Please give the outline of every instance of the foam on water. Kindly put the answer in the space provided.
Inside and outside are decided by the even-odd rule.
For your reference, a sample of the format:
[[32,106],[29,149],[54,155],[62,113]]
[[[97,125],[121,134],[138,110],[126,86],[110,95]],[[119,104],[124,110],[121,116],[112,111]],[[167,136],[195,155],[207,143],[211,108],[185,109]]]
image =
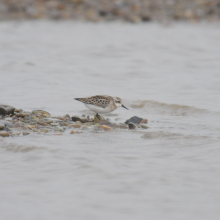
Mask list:
[[175,24],[166,27],[156,24],[138,25],[115,23],[89,24],[66,22],[6,22],[0,23],[0,103],[7,104],[26,110],[43,109],[54,115],[71,115],[92,114],[82,103],[76,102],[72,98],[103,94],[121,97],[124,103],[130,110],[120,108],[106,116],[114,122],[122,122],[134,115],[149,119],[148,130],[126,131],[93,132],[84,129],[82,134],[70,135],[68,130],[61,136],[32,134],[24,137],[0,138],[0,212],[3,219],[12,220],[16,219],[97,219],[175,219],[219,219],[220,215],[219,205],[220,201],[220,163],[219,132],[220,104],[219,100],[220,84],[220,49],[220,33],[219,24]]

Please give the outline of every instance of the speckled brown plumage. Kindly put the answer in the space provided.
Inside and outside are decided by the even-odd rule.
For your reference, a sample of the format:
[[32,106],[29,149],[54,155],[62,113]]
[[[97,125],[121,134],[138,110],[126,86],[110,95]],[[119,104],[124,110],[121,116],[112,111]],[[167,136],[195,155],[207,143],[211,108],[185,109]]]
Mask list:
[[108,96],[103,96],[95,95],[97,96],[93,96],[88,98],[76,98],[76,100],[80,101],[86,104],[89,104],[97,106],[103,108],[107,107],[110,103],[111,101],[114,102],[114,99],[112,97]]

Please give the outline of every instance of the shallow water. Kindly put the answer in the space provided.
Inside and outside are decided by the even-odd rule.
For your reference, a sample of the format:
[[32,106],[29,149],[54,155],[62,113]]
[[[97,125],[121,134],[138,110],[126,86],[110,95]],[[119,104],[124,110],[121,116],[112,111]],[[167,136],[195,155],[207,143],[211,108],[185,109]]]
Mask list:
[[89,24],[66,22],[42,22],[0,22],[0,104],[7,104],[26,110],[43,109],[55,115],[72,115],[93,114],[80,103],[72,99],[76,97],[83,97],[99,94],[104,94],[121,97],[130,111],[121,108],[106,116],[112,121],[123,122],[130,117],[136,115],[149,119],[149,129],[138,131],[113,131],[97,133],[86,131],[78,135],[70,135],[68,130],[61,136],[32,134],[24,137],[0,138],[0,208],[1,218],[9,220],[20,219],[84,219],[108,219],[171,219],[175,220],[184,219],[220,219],[220,128],[219,124],[220,114],[219,94],[220,90],[220,61],[220,24],[174,24],[165,27],[157,24],[139,25],[117,23]]

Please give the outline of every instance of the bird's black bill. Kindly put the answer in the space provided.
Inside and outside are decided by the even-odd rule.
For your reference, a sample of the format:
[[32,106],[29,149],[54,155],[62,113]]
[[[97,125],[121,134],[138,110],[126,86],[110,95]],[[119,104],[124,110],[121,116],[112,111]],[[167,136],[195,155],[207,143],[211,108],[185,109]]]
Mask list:
[[129,109],[122,104],[122,107],[128,110],[129,110]]

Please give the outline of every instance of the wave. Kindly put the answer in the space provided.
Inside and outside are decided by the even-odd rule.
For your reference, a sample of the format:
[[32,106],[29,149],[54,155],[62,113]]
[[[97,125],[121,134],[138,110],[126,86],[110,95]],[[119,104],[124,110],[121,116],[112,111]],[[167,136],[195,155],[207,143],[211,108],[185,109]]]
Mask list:
[[37,150],[42,150],[46,149],[45,147],[29,146],[27,146],[15,143],[7,143],[4,141],[1,142],[0,140],[0,147],[5,149],[5,150],[17,153],[18,152],[27,152]]
[[133,108],[139,109],[140,108],[147,109],[145,110],[149,113],[156,114],[161,114],[179,116],[183,116],[201,114],[208,114],[219,115],[220,117],[220,112],[212,112],[208,110],[204,109],[200,109],[195,107],[183,105],[173,104],[169,104],[153,101],[143,100],[145,101],[137,101],[130,105]]
[[145,139],[175,139],[194,140],[192,139],[196,140],[201,139],[199,140],[204,139],[202,140],[207,139],[211,139],[207,136],[202,136],[190,135],[186,135],[178,133],[167,132],[161,131],[154,131],[150,132],[146,132],[144,135],[140,136]]

